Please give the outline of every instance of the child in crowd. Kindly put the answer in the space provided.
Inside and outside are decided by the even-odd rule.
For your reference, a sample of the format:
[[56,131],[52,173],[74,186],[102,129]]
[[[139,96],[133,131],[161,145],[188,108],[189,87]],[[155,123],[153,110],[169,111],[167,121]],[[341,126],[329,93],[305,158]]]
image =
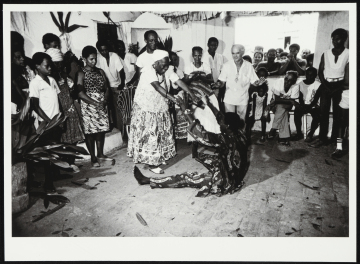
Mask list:
[[306,68],[307,67],[313,67],[314,53],[309,54],[306,58],[307,64]]
[[334,48],[326,51],[322,54],[319,69],[319,77],[322,85],[319,87],[320,97],[320,127],[319,140],[309,145],[316,148],[322,146],[327,143],[327,138],[329,123],[329,115],[331,103],[332,101],[333,109],[333,126],[331,140],[335,141],[338,136],[337,133],[339,125],[339,104],[341,99],[344,83],[345,68],[349,60],[349,50],[345,47],[345,43],[348,37],[348,33],[345,29],[339,28],[332,32],[331,37]]
[[251,63],[252,63],[252,60],[250,56],[249,55],[245,55],[244,57],[243,55],[243,59]]
[[[57,81],[60,91],[58,95],[64,113],[67,117],[65,124],[65,131],[61,135],[61,142],[69,144],[76,144],[81,141],[85,139],[81,126],[80,118],[78,113],[75,108],[73,99],[71,96],[71,92],[74,92],[74,81],[69,77],[69,73],[71,69],[71,58],[72,52],[67,52],[64,57],[62,53],[59,49],[51,48],[46,51],[47,54],[51,56],[53,63],[54,61],[55,68],[52,73],[52,77]],[[66,160],[73,169],[75,173],[80,172],[79,168],[75,164],[75,158],[71,156]]]
[[[30,82],[29,89],[29,95],[32,107],[39,117],[39,122],[50,122],[54,116],[60,113],[58,94],[61,92],[55,80],[50,76],[52,71],[52,62],[51,57],[47,54],[42,52],[38,52],[33,55],[32,60],[35,65],[37,72],[37,74],[34,79]],[[44,188],[46,192],[52,193],[56,191],[53,183],[53,179],[59,172],[58,168],[50,162],[46,162],[45,171],[45,177]],[[48,141],[60,141],[62,129],[54,129],[53,132],[42,136],[41,140]]]
[[[266,124],[267,118],[263,114],[265,109],[267,105],[268,95],[268,86],[266,82],[259,86],[251,86],[249,100],[249,105],[247,118],[246,125],[246,132],[249,144],[251,141],[251,130],[255,122],[256,121],[261,120],[261,133],[262,131],[260,142],[265,142],[266,137],[265,132],[266,134]],[[259,78],[263,77],[265,80],[268,76],[268,72],[265,68],[261,68],[256,72]]]
[[287,58],[284,62],[282,66],[279,70],[279,75],[283,75],[284,74],[288,71],[295,71],[300,75],[305,75],[306,64],[306,60],[297,57],[298,54],[301,47],[297,44],[294,43],[289,46],[289,55],[288,53]]
[[299,83],[300,92],[299,97],[299,101],[300,107],[296,108],[294,112],[294,120],[297,132],[296,136],[291,139],[294,140],[299,140],[303,138],[302,129],[302,116],[305,114],[310,113],[312,117],[312,121],[310,130],[306,137],[305,142],[313,142],[313,136],[315,132],[318,127],[320,120],[320,110],[318,104],[318,99],[319,98],[315,99],[315,95],[321,83],[316,80],[317,73],[317,69],[313,67],[306,68],[306,79]]
[[43,36],[42,41],[45,51],[49,49],[49,48],[53,48],[60,49],[60,38],[54,34],[50,33],[47,33]]

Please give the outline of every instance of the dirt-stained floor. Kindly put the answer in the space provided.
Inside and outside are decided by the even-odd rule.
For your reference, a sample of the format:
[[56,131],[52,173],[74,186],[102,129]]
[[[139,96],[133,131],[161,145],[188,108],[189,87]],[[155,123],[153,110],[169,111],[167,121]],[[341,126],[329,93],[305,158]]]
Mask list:
[[[253,144],[249,147],[250,167],[245,179],[246,185],[237,193],[221,197],[209,196],[205,198],[196,198],[196,189],[187,188],[177,189],[152,189],[148,186],[140,186],[133,176],[133,161],[126,156],[126,148],[119,149],[109,154],[117,161],[114,166],[108,165],[98,168],[90,168],[90,162],[80,162],[81,172],[77,174],[62,171],[60,178],[55,181],[58,192],[71,200],[64,207],[36,222],[31,221],[43,213],[56,207],[52,202],[46,210],[42,198],[32,197],[33,204],[27,211],[13,217],[13,236],[30,237],[54,237],[59,236],[96,237],[110,237],[114,236],[137,237],[168,236],[183,237],[203,236],[208,237],[248,236],[271,237],[343,237],[349,235],[349,154],[335,161],[329,157],[336,145],[332,144],[318,149],[309,148],[304,141],[292,142],[290,147],[280,146],[275,140],[258,143],[259,133],[253,132]],[[163,167],[166,176],[186,171],[207,171],[204,167],[191,158],[191,146],[181,139],[178,143],[178,155]],[[148,170],[146,165],[138,165],[143,173],[150,177],[157,176]],[[139,213],[148,225],[142,225],[135,214]],[[215,150],[201,148],[201,151],[212,152]],[[39,174],[39,181],[43,177]]]

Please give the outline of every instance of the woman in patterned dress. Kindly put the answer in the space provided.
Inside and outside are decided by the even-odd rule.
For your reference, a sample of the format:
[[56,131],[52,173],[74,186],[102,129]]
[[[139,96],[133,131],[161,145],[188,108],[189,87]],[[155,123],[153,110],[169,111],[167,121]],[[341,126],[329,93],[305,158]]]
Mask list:
[[218,151],[218,155],[212,155],[199,153],[197,160],[209,170],[205,173],[187,172],[162,178],[146,178],[135,165],[134,169],[134,176],[140,185],[150,184],[150,188],[174,188],[191,187],[200,189],[195,197],[205,197],[211,194],[219,196],[227,194],[231,194],[241,189],[244,184],[243,180],[245,176],[248,166],[247,161],[247,152],[246,137],[240,126],[240,117],[235,113],[229,112],[224,115],[215,107],[211,103],[206,95],[202,102],[207,104],[215,116],[221,129],[221,134],[216,134],[205,131],[199,122],[181,99],[178,99],[181,108],[184,112],[190,124],[188,131],[200,144],[216,147]]
[[[59,99],[62,109],[63,113],[67,116],[65,123],[65,128],[61,136],[61,142],[69,144],[76,144],[84,139],[84,135],[82,131],[80,119],[79,115],[75,108],[73,100],[70,93],[74,91],[75,86],[73,81],[70,77],[69,74],[71,70],[71,60],[70,53],[66,53],[65,57],[59,49],[51,48],[45,52],[50,55],[55,66],[55,70],[52,77],[56,80],[60,90],[60,92],[58,95]],[[78,167],[74,164],[75,162],[75,157],[69,156],[66,161],[67,161],[76,173],[80,171]]]
[[[81,100],[81,111],[86,144],[91,157],[91,162],[93,167],[100,167],[99,160],[102,161],[108,160],[114,162],[114,160],[104,155],[103,150],[105,138],[105,132],[109,131],[109,118],[107,109],[107,105],[109,98],[109,90],[107,86],[105,74],[103,71],[95,66],[97,62],[97,51],[95,47],[91,46],[86,46],[82,51],[82,57],[85,61],[85,67],[81,69],[83,70],[78,72],[77,85],[79,94],[78,95]],[[96,141],[97,154],[95,157],[95,143]]]
[[180,86],[184,91],[188,92],[195,102],[199,101],[189,89],[185,83],[181,81],[176,73],[169,69],[169,61],[168,52],[160,50],[155,50],[153,54],[154,63],[143,68],[139,83],[136,90],[132,112],[127,154],[129,157],[133,157],[134,163],[142,163],[150,165],[150,170],[155,173],[165,173],[158,167],[162,164],[166,164],[165,160],[168,160],[176,155],[175,143],[172,131],[172,124],[169,112],[168,100],[176,101],[172,95],[168,94],[170,85],[170,81]]

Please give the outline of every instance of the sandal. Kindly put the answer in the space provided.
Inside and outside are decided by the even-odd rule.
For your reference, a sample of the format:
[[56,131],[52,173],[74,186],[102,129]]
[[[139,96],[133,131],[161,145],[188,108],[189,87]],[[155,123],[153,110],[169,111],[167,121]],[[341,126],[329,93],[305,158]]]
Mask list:
[[156,174],[164,174],[164,171],[159,167],[155,167],[157,168],[153,168],[149,169],[150,171]]

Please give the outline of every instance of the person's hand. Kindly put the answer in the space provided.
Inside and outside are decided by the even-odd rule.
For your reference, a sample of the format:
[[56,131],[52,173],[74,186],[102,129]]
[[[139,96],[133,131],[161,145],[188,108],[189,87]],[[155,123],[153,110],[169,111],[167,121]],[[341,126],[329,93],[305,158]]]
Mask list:
[[219,89],[221,87],[222,83],[219,81],[215,82],[212,86],[212,89]]
[[184,113],[185,109],[186,111],[186,105],[183,99],[179,96],[175,96],[176,103]]
[[294,58],[294,55],[290,53],[287,55],[287,57],[290,61],[291,60]]
[[254,84],[255,86],[259,86],[263,84],[264,82],[265,84],[267,80],[263,77],[259,78],[261,79],[255,81]]

